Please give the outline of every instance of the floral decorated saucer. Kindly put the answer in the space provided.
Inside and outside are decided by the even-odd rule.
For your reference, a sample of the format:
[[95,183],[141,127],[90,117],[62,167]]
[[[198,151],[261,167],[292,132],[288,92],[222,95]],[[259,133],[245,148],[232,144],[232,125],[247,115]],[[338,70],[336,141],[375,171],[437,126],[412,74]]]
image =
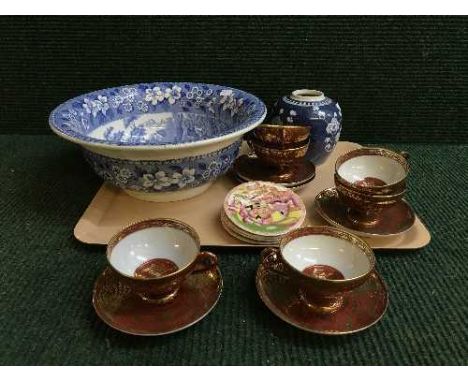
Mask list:
[[233,237],[239,240],[253,245],[270,246],[274,246],[278,245],[281,236],[264,236],[252,234],[246,231],[240,229],[231,222],[222,209],[221,214],[221,223],[224,229]]
[[252,182],[242,183],[231,190],[226,197],[223,206],[223,211],[229,223],[235,227],[237,232],[243,232],[251,238],[256,236],[265,237],[278,237],[294,229],[301,227],[304,222],[306,214],[306,209],[300,197],[289,189],[273,183],[256,181],[258,182]]

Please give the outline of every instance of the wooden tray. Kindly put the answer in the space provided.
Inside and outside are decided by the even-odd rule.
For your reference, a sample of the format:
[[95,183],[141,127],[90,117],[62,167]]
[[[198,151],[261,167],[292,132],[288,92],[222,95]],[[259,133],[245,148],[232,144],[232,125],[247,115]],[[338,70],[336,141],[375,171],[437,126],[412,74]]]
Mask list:
[[[220,178],[203,194],[194,198],[182,201],[166,203],[155,203],[138,200],[131,197],[117,188],[105,183],[95,196],[75,227],[74,234],[79,241],[90,244],[106,244],[113,235],[124,227],[136,221],[150,218],[167,217],[178,219],[183,221],[194,227],[199,234],[202,245],[213,246],[255,246],[237,240],[224,231],[220,222],[220,209],[227,192],[238,183],[227,175]],[[336,148],[325,163],[317,167],[315,179],[302,189],[297,191],[303,200],[307,208],[306,224],[315,225],[327,225],[325,221],[315,213],[313,205],[315,197],[321,190],[334,186],[333,174],[335,161],[338,156],[361,145],[349,142],[339,142]],[[420,248],[428,244],[430,240],[430,234],[417,216],[413,227],[407,232],[399,236],[387,238],[364,238],[373,248],[404,249],[413,249]]]

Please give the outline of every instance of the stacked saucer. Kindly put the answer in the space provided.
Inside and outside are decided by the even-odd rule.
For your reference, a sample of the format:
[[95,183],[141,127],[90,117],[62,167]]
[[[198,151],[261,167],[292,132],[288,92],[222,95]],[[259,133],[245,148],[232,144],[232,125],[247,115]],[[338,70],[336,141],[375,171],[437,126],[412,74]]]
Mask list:
[[236,179],[241,182],[246,182],[259,180],[263,180],[275,183],[282,186],[295,190],[299,189],[305,186],[313,180],[315,176],[315,166],[310,162],[305,161],[295,163],[289,166],[285,171],[279,172],[276,167],[265,165],[259,161],[257,155],[253,154],[248,155],[241,155],[236,161],[233,168]]
[[250,244],[267,245],[277,245],[282,236],[293,230],[302,226],[306,215],[306,209],[300,197],[288,188],[269,182],[256,181],[243,183],[231,190],[225,198],[221,214],[221,222],[224,229],[232,236]]
[[399,235],[411,229],[415,222],[415,215],[411,207],[403,198],[407,190],[406,183],[409,172],[408,153],[399,153],[383,148],[368,148],[362,147],[341,155],[336,161],[334,178],[336,187],[323,190],[317,195],[315,201],[316,210],[321,217],[334,226],[363,237],[387,237]]
[[309,146],[309,141],[310,129],[302,126],[263,124],[259,126],[248,135],[247,140],[252,151],[249,155],[241,155],[235,162],[233,168],[233,173],[240,182],[260,181],[270,182],[293,189],[301,188],[313,180],[315,176],[315,168],[314,164],[305,159]]

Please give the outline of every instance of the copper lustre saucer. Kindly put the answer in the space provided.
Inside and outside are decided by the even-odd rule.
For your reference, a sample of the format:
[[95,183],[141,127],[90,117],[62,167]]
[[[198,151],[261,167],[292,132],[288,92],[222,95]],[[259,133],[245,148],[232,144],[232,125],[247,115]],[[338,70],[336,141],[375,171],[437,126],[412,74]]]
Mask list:
[[182,284],[177,296],[172,302],[164,304],[157,304],[145,301],[122,282],[122,277],[110,268],[106,269],[98,278],[95,284],[92,301],[97,314],[105,323],[115,329],[128,334],[147,336],[153,336],[173,333],[189,327],[202,319],[214,308],[221,294],[223,283],[219,268],[215,267],[205,271],[190,274]]
[[407,202],[402,200],[383,210],[375,224],[370,225],[358,224],[350,219],[348,213],[348,208],[341,200],[335,188],[329,188],[322,191],[316,196],[315,203],[315,207],[318,214],[330,224],[362,237],[387,237],[401,234],[409,230],[415,224],[415,216],[413,211]]
[[377,323],[384,315],[388,305],[388,296],[387,287],[378,273],[374,271],[366,282],[360,286],[344,294],[341,308],[333,313],[326,314],[314,311],[309,308],[301,301],[297,288],[289,279],[282,275],[267,270],[264,266],[260,264],[256,276],[256,286],[260,297],[267,307],[276,315],[284,321],[300,329],[313,333],[329,335],[339,335],[355,333],[366,329]]
[[275,167],[266,165],[253,155],[243,155],[236,159],[233,168],[233,172],[238,179],[244,182],[255,181],[263,181],[275,183],[282,186],[290,188],[298,188],[308,183],[314,179],[315,175],[315,168],[314,164],[306,160],[295,163],[282,172]]

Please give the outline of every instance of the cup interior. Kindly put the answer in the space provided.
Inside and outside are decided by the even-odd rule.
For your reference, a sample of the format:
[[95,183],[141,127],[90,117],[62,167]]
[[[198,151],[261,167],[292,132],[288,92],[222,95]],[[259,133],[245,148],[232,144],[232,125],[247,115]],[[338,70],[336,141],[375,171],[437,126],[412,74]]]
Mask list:
[[317,265],[332,267],[340,272],[344,277],[344,279],[352,279],[366,274],[371,268],[371,261],[367,254],[360,248],[347,240],[336,237],[323,234],[314,234],[310,235],[301,236],[290,241],[282,248],[282,253],[283,257],[292,267],[301,272],[310,267]]
[[194,261],[199,251],[197,243],[191,235],[179,229],[171,227],[149,227],[129,234],[120,240],[113,248],[109,256],[109,260],[112,267],[122,274],[133,277],[137,269],[144,264],[152,260],[159,259],[169,260],[174,263],[177,267],[174,271],[185,267]]
[[403,180],[406,176],[406,171],[403,165],[396,160],[385,156],[377,155],[360,155],[349,159],[342,163],[337,170],[338,174],[344,179],[350,183],[354,183],[365,180],[367,178],[379,179],[387,184],[393,184]]

